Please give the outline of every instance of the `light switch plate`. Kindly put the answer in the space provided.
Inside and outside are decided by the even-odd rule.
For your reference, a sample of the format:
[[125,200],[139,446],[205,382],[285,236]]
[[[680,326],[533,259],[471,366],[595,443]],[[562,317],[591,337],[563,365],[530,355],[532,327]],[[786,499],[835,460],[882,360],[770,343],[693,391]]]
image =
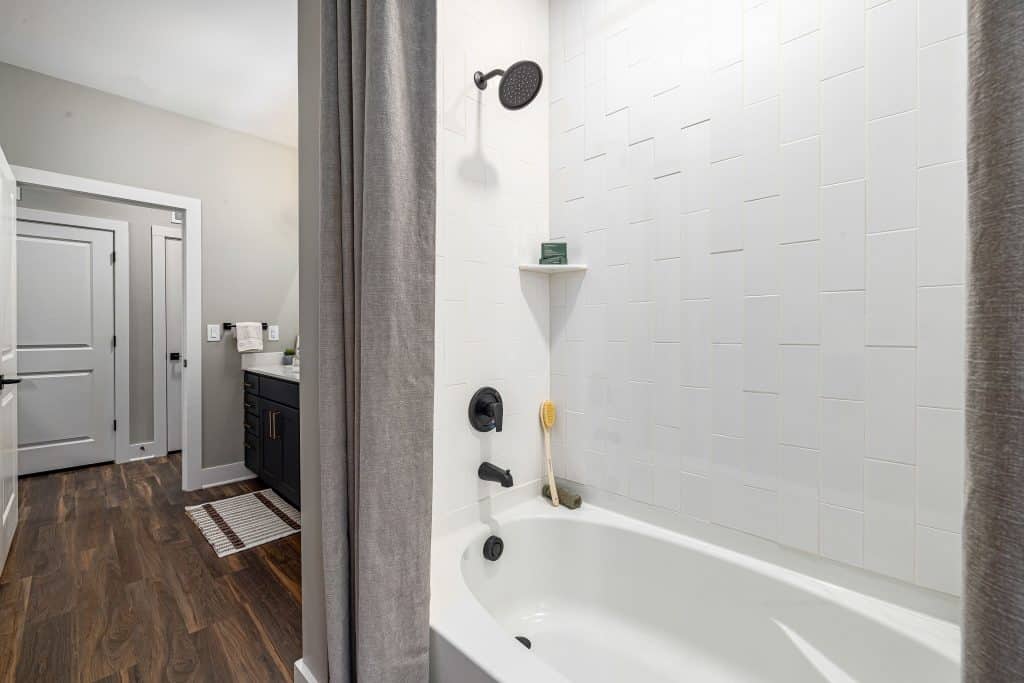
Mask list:
[[268,341],[278,341],[280,337],[279,336],[279,325],[268,325]]
[[207,327],[207,341],[220,341],[221,337],[221,326],[217,324],[209,324]]

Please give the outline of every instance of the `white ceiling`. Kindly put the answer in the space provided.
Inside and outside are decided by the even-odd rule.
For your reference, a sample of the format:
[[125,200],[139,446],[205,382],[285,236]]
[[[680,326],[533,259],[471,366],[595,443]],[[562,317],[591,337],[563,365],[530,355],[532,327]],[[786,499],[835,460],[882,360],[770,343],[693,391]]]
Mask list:
[[297,57],[296,0],[0,0],[0,61],[39,72],[222,126],[295,147],[297,139]]

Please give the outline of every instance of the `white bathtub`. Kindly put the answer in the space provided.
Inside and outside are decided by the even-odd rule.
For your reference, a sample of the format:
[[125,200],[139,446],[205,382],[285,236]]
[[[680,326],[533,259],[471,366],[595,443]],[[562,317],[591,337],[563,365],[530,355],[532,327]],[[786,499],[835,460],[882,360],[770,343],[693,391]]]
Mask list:
[[[555,510],[539,498],[531,498],[495,515],[435,537],[432,561],[432,680],[448,683],[494,680],[537,683],[552,681],[782,681],[890,681],[935,683],[960,680],[960,637],[955,599],[780,549],[786,567],[588,505],[579,511]],[[494,563],[483,558],[483,542],[493,532],[504,540],[504,555]],[[804,570],[823,566],[829,582],[792,569],[794,564]],[[837,578],[872,592],[874,596],[837,584]],[[523,635],[533,643],[529,650],[514,638]]]

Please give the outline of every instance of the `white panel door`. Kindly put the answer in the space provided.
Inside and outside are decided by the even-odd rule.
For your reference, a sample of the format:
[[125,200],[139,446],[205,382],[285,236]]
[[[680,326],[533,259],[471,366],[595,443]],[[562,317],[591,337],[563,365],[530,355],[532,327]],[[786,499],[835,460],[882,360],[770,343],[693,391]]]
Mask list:
[[113,232],[21,220],[17,222],[18,298],[17,338],[20,376],[18,417],[19,429],[19,475],[114,460],[114,315]]
[[154,403],[154,433],[153,454],[161,454],[182,450],[182,383],[185,364],[184,349],[184,309],[182,232],[180,228],[153,225],[152,229],[152,268]]
[[16,350],[16,323],[17,319],[15,226],[16,220],[16,185],[14,177],[1,149],[0,152],[0,572],[5,563],[18,520],[17,474],[18,470],[17,458],[18,428],[17,417],[19,386],[5,382],[17,379],[18,361]]
[[165,263],[165,293],[166,347],[168,352],[166,373],[167,439],[167,451],[181,451],[182,420],[182,377],[184,341],[183,332],[183,282],[182,243],[181,239],[167,238],[164,243]]

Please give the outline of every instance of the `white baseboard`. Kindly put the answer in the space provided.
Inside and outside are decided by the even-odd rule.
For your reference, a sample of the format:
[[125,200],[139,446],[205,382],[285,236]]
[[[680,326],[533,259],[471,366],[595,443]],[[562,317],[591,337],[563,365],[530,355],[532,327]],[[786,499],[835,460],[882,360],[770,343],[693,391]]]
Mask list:
[[295,683],[318,683],[318,681],[310,671],[303,660],[301,658],[294,663],[294,679]]
[[247,468],[243,462],[237,462],[224,465],[206,468],[201,469],[199,474],[200,482],[200,488],[208,488],[216,486],[224,485],[258,477],[257,475]]

